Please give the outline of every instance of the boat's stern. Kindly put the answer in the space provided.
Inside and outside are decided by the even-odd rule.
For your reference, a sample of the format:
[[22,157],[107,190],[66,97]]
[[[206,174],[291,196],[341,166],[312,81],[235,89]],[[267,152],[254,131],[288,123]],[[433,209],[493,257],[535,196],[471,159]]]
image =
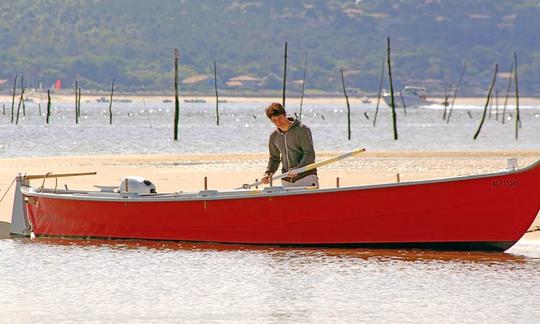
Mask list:
[[24,176],[19,174],[16,178],[16,183],[14,199],[11,222],[10,233],[11,235],[29,237],[31,233],[32,229],[31,224],[28,217],[27,212],[25,207],[24,196],[21,189],[24,187],[30,187],[29,180]]

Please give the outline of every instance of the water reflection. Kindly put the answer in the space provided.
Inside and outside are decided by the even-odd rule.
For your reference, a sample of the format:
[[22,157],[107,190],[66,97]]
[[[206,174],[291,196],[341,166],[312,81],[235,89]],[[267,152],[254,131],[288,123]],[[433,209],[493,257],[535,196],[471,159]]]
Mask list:
[[170,322],[252,322],[263,323],[300,322],[304,323],[323,322],[356,323],[360,321],[408,322],[417,319],[427,322],[440,322],[442,313],[445,322],[485,322],[491,319],[501,322],[535,322],[540,315],[537,307],[540,291],[535,285],[538,276],[540,244],[519,244],[509,252],[443,252],[426,250],[310,248],[293,248],[223,244],[130,240],[41,239],[0,239],[0,278],[4,279],[0,301],[0,318],[9,318],[15,322]]
[[237,252],[258,253],[271,256],[277,259],[285,258],[289,261],[294,258],[325,257],[361,259],[367,261],[375,261],[382,262],[396,260],[411,262],[434,261],[445,261],[483,263],[487,264],[506,263],[523,263],[527,261],[527,256],[505,252],[491,252],[473,251],[469,252],[457,251],[442,251],[414,249],[380,249],[358,248],[334,248],[312,247],[288,247],[234,244],[178,242],[166,241],[138,240],[96,240],[62,239],[47,238],[31,239],[20,238],[16,240],[23,244],[33,244],[49,246],[58,246],[79,248],[85,250],[108,249],[122,251],[131,251],[142,250],[158,252]]

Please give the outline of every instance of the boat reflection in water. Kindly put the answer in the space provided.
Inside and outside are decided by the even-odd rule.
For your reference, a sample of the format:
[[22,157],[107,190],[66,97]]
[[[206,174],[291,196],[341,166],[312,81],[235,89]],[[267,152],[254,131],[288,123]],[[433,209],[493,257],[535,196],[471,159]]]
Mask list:
[[208,242],[202,243],[143,240],[94,240],[42,238],[38,239],[18,238],[19,242],[25,244],[34,244],[53,247],[67,247],[92,251],[97,251],[103,249],[114,251],[129,251],[136,252],[140,250],[159,253],[195,253],[199,252],[218,253],[244,253],[265,255],[279,258],[284,257],[288,258],[293,257],[313,258],[320,260],[327,258],[348,258],[379,262],[394,261],[419,262],[442,261],[449,261],[469,263],[522,263],[527,261],[528,257],[522,255],[510,253],[498,253],[486,251],[444,251],[420,249],[415,249],[353,248],[294,247],[284,246],[272,246],[212,243]]
[[538,300],[540,293],[536,285],[540,263],[539,248],[520,255],[512,251],[523,250],[520,242],[507,253],[485,252],[459,252],[395,249],[364,249],[291,247],[136,240],[83,240],[79,239],[21,238],[0,241],[0,271],[0,276],[7,279],[0,300],[0,313],[15,322],[109,322],[113,319],[122,322],[141,322],[145,321],[210,323],[214,322],[301,323],[358,323],[358,318],[395,323],[404,319],[431,322],[460,322],[464,319],[481,322],[488,318],[496,318],[506,322],[535,323],[538,319]]

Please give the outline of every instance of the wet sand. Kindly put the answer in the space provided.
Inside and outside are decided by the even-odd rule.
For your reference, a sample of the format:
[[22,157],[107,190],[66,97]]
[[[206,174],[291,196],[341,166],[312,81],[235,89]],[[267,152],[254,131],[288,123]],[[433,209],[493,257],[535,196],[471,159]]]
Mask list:
[[[67,178],[60,178],[57,185],[62,188],[66,185],[71,189],[95,189],[93,185],[118,185],[122,177],[130,175],[142,176],[154,182],[158,192],[197,191],[203,189],[205,176],[208,177],[208,189],[226,190],[235,188],[261,177],[266,165],[267,157],[265,153],[220,155],[209,154],[199,155],[152,155],[52,157],[0,159],[0,198],[4,195],[14,177],[19,172],[29,174],[87,172],[96,171],[98,175]],[[398,172],[402,181],[420,180],[487,173],[500,171],[506,167],[508,158],[517,157],[520,168],[540,159],[540,150],[528,151],[468,152],[368,152],[361,156],[348,159],[319,169],[320,184],[322,188],[335,187],[336,177],[340,177],[340,186],[346,186],[389,183],[396,181]],[[13,197],[13,186],[0,204],[0,222],[10,222]],[[338,155],[338,152],[318,152],[318,161]],[[540,239],[540,231],[525,235],[529,239]],[[45,183],[46,187],[55,187],[55,179],[47,179]],[[530,229],[540,226],[540,217],[537,218]],[[0,235],[7,225],[0,224]],[[38,181],[33,184],[39,186],[42,181]]]

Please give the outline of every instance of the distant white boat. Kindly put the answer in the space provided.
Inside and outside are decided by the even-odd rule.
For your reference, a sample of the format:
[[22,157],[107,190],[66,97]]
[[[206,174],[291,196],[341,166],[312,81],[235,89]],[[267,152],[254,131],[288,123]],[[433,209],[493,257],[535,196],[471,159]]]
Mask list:
[[184,99],[184,102],[187,103],[206,103],[206,100],[204,99],[196,98],[193,98],[189,99]]
[[371,99],[369,97],[365,96],[361,98],[361,102],[364,103],[371,103]]
[[[130,99],[126,99],[122,98],[116,99],[113,98],[113,102],[118,103],[130,103],[133,101]],[[101,102],[108,103],[109,101],[109,99],[105,97],[101,97],[97,99],[96,98],[96,102]]]
[[[395,93],[394,94],[394,101],[395,107],[403,107],[404,103],[406,108],[415,108],[428,105],[436,104],[436,102],[428,100],[426,94],[426,89],[422,87],[405,86],[403,89]],[[391,106],[391,97],[390,93],[383,89],[382,97],[388,106]]]

